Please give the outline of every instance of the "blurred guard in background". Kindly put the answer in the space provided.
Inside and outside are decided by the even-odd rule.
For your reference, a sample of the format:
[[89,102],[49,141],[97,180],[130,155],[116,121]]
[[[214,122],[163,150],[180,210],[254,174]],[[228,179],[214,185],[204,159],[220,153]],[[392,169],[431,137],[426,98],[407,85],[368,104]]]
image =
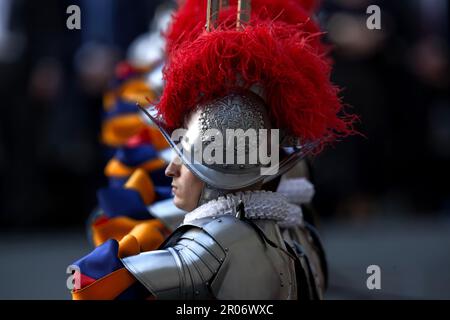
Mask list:
[[174,206],[171,199],[170,180],[164,175],[164,170],[170,158],[170,151],[166,142],[157,129],[143,119],[135,103],[145,104],[147,99],[156,100],[162,91],[162,66],[164,62],[164,40],[162,34],[169,22],[173,4],[169,2],[160,6],[155,15],[151,31],[139,37],[130,47],[127,60],[118,64],[116,71],[116,79],[104,97],[103,102],[104,113],[102,128],[102,142],[109,147],[109,152],[112,156],[105,168],[105,174],[109,181],[109,186],[98,190],[98,207],[88,219],[88,234],[92,243],[97,247],[109,239],[120,241],[128,234],[135,236],[141,243],[143,250],[151,250],[157,247],[172,230],[180,223],[184,212]]

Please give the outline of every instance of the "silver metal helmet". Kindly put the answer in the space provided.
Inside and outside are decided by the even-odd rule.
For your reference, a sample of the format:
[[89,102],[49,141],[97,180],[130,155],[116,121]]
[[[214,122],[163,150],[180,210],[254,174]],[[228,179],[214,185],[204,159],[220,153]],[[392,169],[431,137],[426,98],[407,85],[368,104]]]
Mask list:
[[206,184],[200,198],[199,205],[223,195],[239,191],[254,189],[260,189],[262,185],[279,176],[291,168],[309,151],[313,148],[313,144],[300,144],[299,140],[288,135],[281,130],[275,129],[270,119],[265,102],[260,96],[250,91],[233,93],[204,104],[199,105],[185,117],[184,127],[176,130],[168,130],[154,108],[140,108],[150,121],[158,127],[184,165],[188,167],[192,173]]

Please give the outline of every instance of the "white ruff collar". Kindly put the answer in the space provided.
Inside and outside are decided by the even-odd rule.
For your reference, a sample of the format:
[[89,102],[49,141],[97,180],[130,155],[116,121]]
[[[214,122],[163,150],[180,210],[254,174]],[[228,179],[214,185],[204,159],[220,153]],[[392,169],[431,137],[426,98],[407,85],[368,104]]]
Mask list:
[[186,223],[203,218],[224,215],[231,215],[236,216],[239,200],[243,201],[246,218],[256,220],[275,220],[282,226],[295,226],[303,224],[303,218],[301,209],[299,206],[289,203],[285,197],[281,193],[266,191],[247,191],[245,192],[238,192],[233,194],[229,194],[224,197],[220,197],[216,200],[212,200],[190,212],[185,215],[184,223]]

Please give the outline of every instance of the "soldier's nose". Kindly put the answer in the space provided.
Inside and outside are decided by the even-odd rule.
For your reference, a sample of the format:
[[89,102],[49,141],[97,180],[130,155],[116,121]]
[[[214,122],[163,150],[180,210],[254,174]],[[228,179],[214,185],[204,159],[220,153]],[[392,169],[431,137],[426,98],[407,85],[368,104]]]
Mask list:
[[165,171],[165,175],[169,177],[179,177],[180,175],[181,164],[179,164],[177,157],[173,159],[172,159]]

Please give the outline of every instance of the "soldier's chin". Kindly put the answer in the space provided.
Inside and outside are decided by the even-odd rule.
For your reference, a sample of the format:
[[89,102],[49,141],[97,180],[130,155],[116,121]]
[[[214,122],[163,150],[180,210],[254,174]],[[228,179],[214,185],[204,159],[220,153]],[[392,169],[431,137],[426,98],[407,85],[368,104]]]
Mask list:
[[186,205],[182,199],[180,199],[176,194],[173,199],[173,202],[176,207],[182,210],[186,210]]

